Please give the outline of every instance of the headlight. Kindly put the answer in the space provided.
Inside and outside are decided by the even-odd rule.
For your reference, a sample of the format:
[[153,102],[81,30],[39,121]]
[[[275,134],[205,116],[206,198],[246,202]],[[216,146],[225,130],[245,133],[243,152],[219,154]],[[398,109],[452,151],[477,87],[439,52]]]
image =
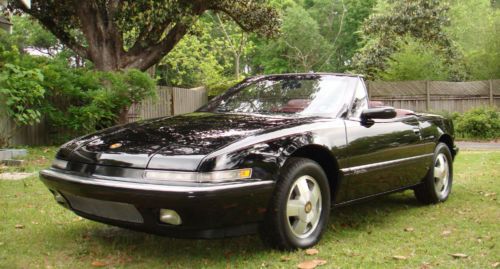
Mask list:
[[69,161],[66,161],[58,159],[54,159],[54,161],[52,163],[52,167],[55,168],[62,169],[66,169],[68,162]]
[[146,171],[144,175],[145,179],[158,180],[178,181],[185,182],[198,182],[202,183],[213,182],[218,182],[233,181],[251,178],[252,173],[252,169],[248,168],[242,169],[221,171],[207,172],[203,173],[195,172],[187,172],[165,171]]

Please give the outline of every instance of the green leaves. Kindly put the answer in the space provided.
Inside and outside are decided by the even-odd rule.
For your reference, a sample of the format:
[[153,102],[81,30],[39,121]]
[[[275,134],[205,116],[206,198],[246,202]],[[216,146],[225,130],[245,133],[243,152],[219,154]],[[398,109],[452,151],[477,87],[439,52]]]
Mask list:
[[41,110],[41,101],[44,97],[45,91],[41,84],[43,83],[44,78],[40,69],[31,69],[22,67],[11,63],[7,63],[2,66],[0,73],[0,101],[4,102],[7,115],[13,119],[17,125],[30,125],[39,122],[41,117],[40,108]]
[[472,80],[483,80],[500,77],[500,36],[499,32],[500,26],[500,9],[494,7],[494,1],[486,0],[470,0],[466,1],[454,1],[450,8],[450,20],[451,24],[446,30],[463,52],[465,64]]
[[449,66],[446,65],[446,59],[442,54],[438,53],[436,47],[417,41],[411,38],[405,38],[401,43],[399,51],[392,54],[390,58],[386,62],[386,69],[378,73],[377,76],[383,80],[389,81],[424,80],[446,80],[449,78],[450,74]]
[[255,32],[265,36],[272,36],[277,33],[280,23],[277,11],[269,5],[267,0],[221,0],[199,1],[163,0],[156,1],[142,0],[104,1],[100,0],[74,1],[65,0],[57,1],[32,0],[32,8],[28,9],[16,1],[11,1],[11,5],[24,11],[37,19],[55,35],[66,46],[70,48],[80,56],[93,62],[96,68],[100,70],[114,70],[134,68],[145,70],[157,63],[174,48],[177,44],[189,31],[196,22],[205,12],[210,11],[225,14],[246,32]]
[[500,112],[495,108],[476,108],[465,113],[461,115],[457,115],[455,119],[454,119],[456,131],[458,135],[464,138],[471,138],[492,139],[496,139],[500,137]]
[[[412,0],[408,1],[381,1],[376,13],[372,14],[364,24],[362,30],[365,46],[353,57],[353,66],[356,70],[356,72],[365,74],[370,78],[377,77],[378,73],[387,69],[387,61],[395,52],[399,51],[405,38],[410,38],[421,42],[428,45],[443,55],[447,65],[457,64],[460,60],[460,56],[452,42],[445,31],[445,29],[449,24],[448,11],[449,7],[446,4],[436,0]],[[463,78],[461,73],[457,70],[453,70],[449,78],[456,79]]]
[[[50,88],[50,94],[55,97],[53,102],[48,102],[46,108],[49,121],[54,125],[60,128],[68,128],[78,134],[88,133],[100,129],[115,125],[121,112],[128,109],[134,103],[139,102],[147,97],[152,97],[156,96],[156,83],[149,75],[138,70],[133,69],[115,72],[106,72],[89,70],[69,69],[63,73],[55,80]],[[68,103],[61,105],[61,100],[66,99]]]
[[291,1],[274,1],[283,12],[283,20],[280,37],[272,40],[255,39],[256,47],[251,59],[255,69],[258,73],[263,72],[267,74],[303,71],[344,72],[347,68],[353,55],[361,45],[358,30],[363,21],[370,13],[375,2],[374,0],[308,0],[303,2]]
[[[148,74],[135,69],[113,72],[103,72],[69,66],[66,59],[39,57],[21,53],[14,47],[8,47],[9,43],[2,40],[3,35],[0,35],[0,87],[0,108],[2,113],[6,113],[18,126],[36,124],[43,119],[58,131],[53,133],[59,139],[65,139],[65,135],[72,136],[79,135],[115,125],[118,121],[119,115],[134,103],[138,102],[147,97],[152,97],[156,95],[156,81],[150,78]],[[8,137],[14,134],[15,129],[10,130],[2,130],[1,134]],[[9,140],[2,137],[2,141]]]

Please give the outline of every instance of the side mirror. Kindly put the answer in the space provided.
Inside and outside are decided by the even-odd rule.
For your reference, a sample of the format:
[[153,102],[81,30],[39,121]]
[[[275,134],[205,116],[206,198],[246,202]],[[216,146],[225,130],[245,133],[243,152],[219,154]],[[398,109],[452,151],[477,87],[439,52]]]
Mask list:
[[372,119],[390,119],[396,117],[397,114],[395,108],[386,106],[387,107],[379,107],[366,109],[362,111],[361,115],[361,119],[364,121]]

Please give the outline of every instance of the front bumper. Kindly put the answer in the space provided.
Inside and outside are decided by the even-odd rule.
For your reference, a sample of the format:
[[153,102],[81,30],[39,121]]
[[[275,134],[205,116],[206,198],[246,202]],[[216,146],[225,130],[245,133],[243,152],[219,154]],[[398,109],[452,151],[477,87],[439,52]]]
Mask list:
[[[53,194],[59,194],[65,198],[62,203],[80,216],[97,221],[131,229],[177,237],[204,238],[212,238],[233,236],[254,233],[258,224],[263,218],[274,188],[274,181],[254,181],[241,183],[183,186],[178,186],[114,180],[91,176],[82,175],[77,173],[52,168],[40,171],[40,178]],[[160,222],[159,217],[160,209],[168,209],[176,211],[182,219],[182,225],[171,225]],[[119,219],[113,212],[113,205],[133,207],[140,215],[134,222],[126,218]],[[83,207],[77,205],[88,201],[110,204],[112,208],[105,213],[93,214],[100,210],[78,210]]]

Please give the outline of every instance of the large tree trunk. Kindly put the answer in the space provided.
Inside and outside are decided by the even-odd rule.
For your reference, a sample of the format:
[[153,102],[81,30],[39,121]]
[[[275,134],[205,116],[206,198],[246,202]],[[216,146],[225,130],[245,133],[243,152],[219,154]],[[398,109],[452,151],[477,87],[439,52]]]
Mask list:
[[95,64],[95,68],[99,70],[106,71],[119,70],[121,57],[124,52],[123,47],[123,37],[114,22],[116,7],[110,6],[108,10],[97,3],[93,1],[80,1],[79,4],[80,7],[77,12],[79,18],[82,26],[81,27],[82,31],[85,36],[88,43],[87,52],[89,59]]
[[[156,1],[110,0],[59,0],[55,1],[41,0],[32,0],[30,9],[19,0],[10,0],[8,7],[14,9],[19,9],[33,16],[63,43],[81,57],[92,61],[98,70],[115,70],[131,68],[136,68],[144,71],[156,63],[169,53],[195,22],[206,10],[225,13],[239,25],[245,31],[259,30],[265,35],[270,36],[277,32],[279,24],[278,15],[271,6],[253,0],[227,1],[213,1],[201,0],[179,1],[167,1],[159,7]],[[132,27],[137,31],[132,44],[125,51],[124,44],[124,36]],[[151,12],[151,8],[161,9],[159,13]],[[145,23],[135,23],[138,19]],[[119,15],[128,16],[122,19]],[[127,24],[134,21],[133,25]]]

